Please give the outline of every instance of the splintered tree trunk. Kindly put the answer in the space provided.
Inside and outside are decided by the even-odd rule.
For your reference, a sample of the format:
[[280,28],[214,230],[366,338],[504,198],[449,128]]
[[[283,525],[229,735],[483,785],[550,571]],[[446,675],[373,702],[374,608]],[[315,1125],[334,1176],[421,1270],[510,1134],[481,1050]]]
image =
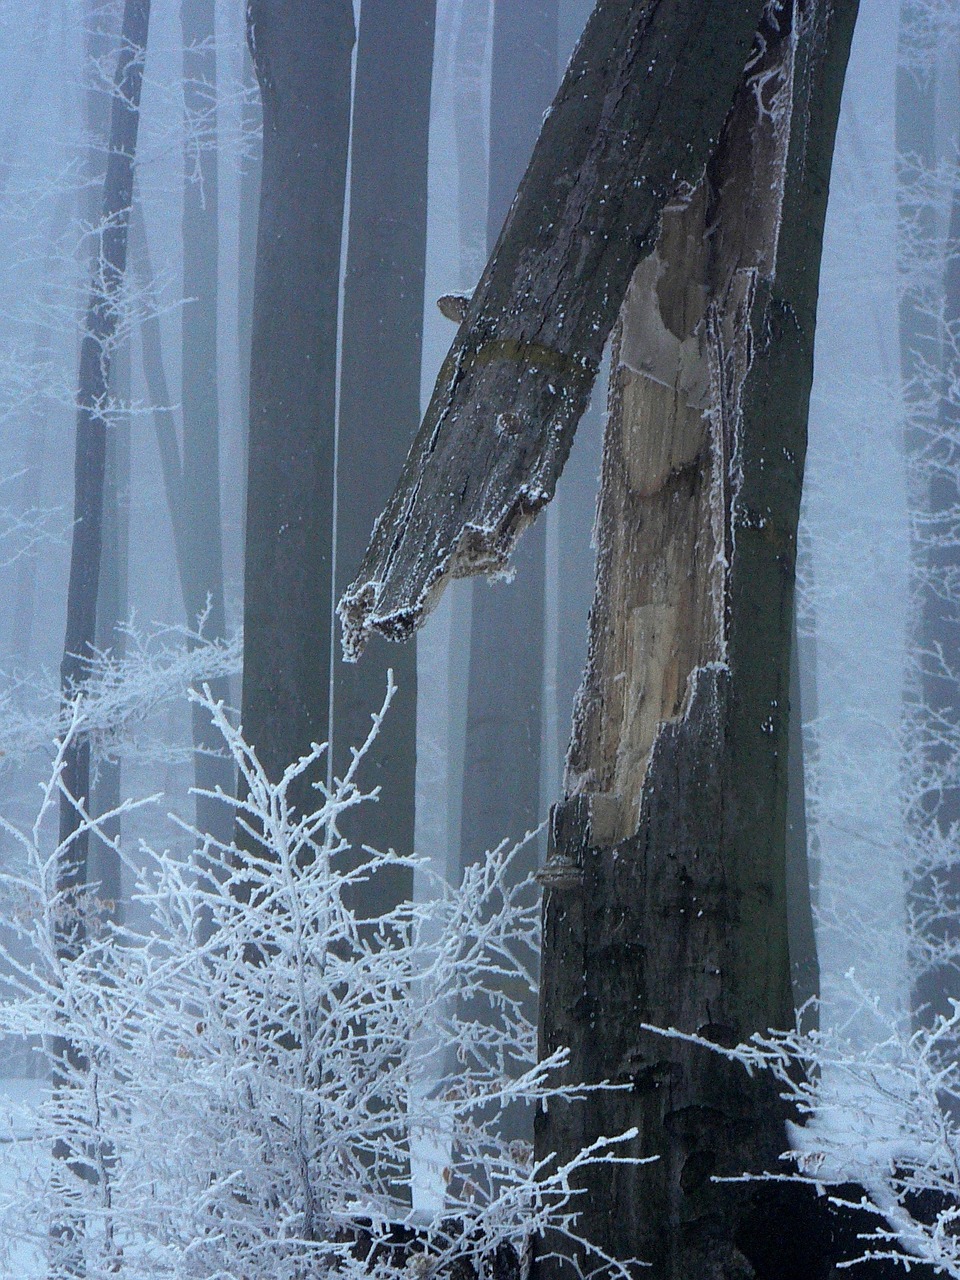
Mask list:
[[346,655],[355,659],[373,632],[404,639],[419,625],[450,578],[503,570],[517,538],[550,499],[596,376],[602,352],[636,263],[651,249],[662,208],[679,190],[697,181],[726,115],[764,5],[763,0],[598,0],[537,141],[528,169],[448,357],[394,494],[377,525],[359,573],[340,601]]
[[[436,0],[408,0],[399,23],[394,0],[368,0],[361,9],[353,115],[349,244],[345,280],[337,487],[337,591],[342,591],[357,568],[376,518],[393,489],[419,421],[426,236],[428,138]],[[378,802],[344,815],[343,832],[354,842],[408,854],[413,852],[416,757],[416,649],[390,652],[383,640],[371,646],[360,665],[334,664],[334,769],[341,777],[350,763],[350,753],[369,733],[372,715],[382,704],[390,667],[398,690],[380,734],[364,764],[363,786],[380,788]],[[376,917],[412,893],[412,871],[398,871],[362,888],[363,913]]]
[[[349,122],[353,12],[350,0],[252,0],[248,8],[248,39],[261,91],[263,114],[263,154],[252,338],[244,612],[245,653],[242,704],[243,728],[268,775],[275,778],[314,743],[328,739],[331,643],[334,426],[339,269]],[[305,777],[294,801],[312,805],[316,799]]]
[[[623,306],[614,356],[598,525],[600,545],[587,674],[577,710],[563,803],[555,810],[545,884],[541,1051],[571,1046],[566,1080],[623,1084],[537,1116],[537,1152],[564,1160],[595,1138],[638,1127],[633,1154],[658,1157],[656,1163],[587,1173],[580,1230],[610,1254],[650,1261],[655,1280],[704,1277],[813,1280],[832,1274],[836,1245],[808,1191],[710,1180],[777,1169],[787,1142],[776,1087],[702,1047],[643,1030],[643,1023],[734,1045],[757,1031],[793,1025],[786,891],[785,842],[794,568],[812,362],[820,248],[834,133],[857,0],[801,0],[768,8],[732,111],[702,180],[665,213],[654,253],[638,267]],[[559,1263],[544,1256],[537,1275],[554,1275]]]

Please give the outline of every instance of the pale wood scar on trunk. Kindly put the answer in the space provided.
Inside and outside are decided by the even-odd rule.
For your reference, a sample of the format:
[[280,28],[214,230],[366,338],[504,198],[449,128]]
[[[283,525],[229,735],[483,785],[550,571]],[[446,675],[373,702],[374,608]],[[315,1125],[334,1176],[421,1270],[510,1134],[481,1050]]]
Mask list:
[[736,488],[737,421],[742,387],[750,365],[750,314],[757,278],[773,275],[786,163],[793,57],[758,64],[754,84],[731,119],[724,149],[728,166],[718,187],[708,174],[683,201],[665,209],[655,251],[635,268],[615,332],[597,526],[598,582],[591,622],[589,659],[576,710],[565,785],[566,795],[589,795],[591,844],[610,846],[635,833],[651,753],[662,727],[685,716],[699,672],[726,661],[726,594],[731,555],[731,514]]

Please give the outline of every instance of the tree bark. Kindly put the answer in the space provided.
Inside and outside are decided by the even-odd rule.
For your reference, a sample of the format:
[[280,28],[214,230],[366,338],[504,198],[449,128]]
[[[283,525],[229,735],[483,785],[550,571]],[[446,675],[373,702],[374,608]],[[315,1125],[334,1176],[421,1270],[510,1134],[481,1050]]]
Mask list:
[[[514,556],[511,582],[477,583],[473,597],[461,833],[461,870],[505,839],[517,840],[539,823],[540,802],[545,570],[545,522],[530,530]],[[533,150],[543,117],[556,91],[558,26],[556,0],[496,0],[494,5],[487,224],[488,252],[493,250]],[[531,846],[527,871],[535,867],[536,851]]]
[[[99,243],[80,350],[75,463],[75,498],[64,651],[60,675],[64,704],[82,691],[96,638],[97,601],[100,579],[110,369],[119,321],[119,301],[126,268],[128,231],[139,120],[139,107],[150,12],[150,0],[125,0],[111,108],[109,146],[99,224]],[[85,918],[79,899],[88,878],[89,837],[75,803],[90,804],[90,743],[82,737],[71,742],[64,755],[59,821],[60,854],[56,889],[63,895],[56,940],[58,955],[66,961],[77,955],[85,940]],[[82,1222],[70,1212],[71,1180],[92,1176],[88,1152],[73,1150],[65,1140],[54,1143],[55,1177],[64,1179],[63,1214],[51,1227],[51,1273],[60,1276],[83,1275]],[[54,1089],[69,1089],[72,1072],[84,1065],[75,1047],[62,1039],[51,1046]]]
[[[537,1116],[537,1154],[565,1160],[596,1137],[638,1127],[632,1154],[659,1157],[654,1164],[588,1172],[580,1228],[589,1240],[616,1256],[649,1261],[655,1280],[687,1280],[692,1276],[796,1280],[830,1276],[838,1259],[839,1235],[811,1191],[775,1184],[716,1183],[711,1178],[777,1171],[787,1142],[776,1087],[704,1048],[649,1032],[642,1025],[673,1028],[731,1046],[760,1030],[793,1026],[785,863],[788,733],[795,552],[810,387],[821,240],[834,135],[857,0],[805,0],[768,9],[733,109],[701,183],[666,212],[653,256],[638,267],[624,305],[614,359],[599,518],[598,583],[591,623],[590,655],[568,763],[567,798],[554,812],[551,855],[545,868],[541,1052],[571,1046],[565,1080],[624,1085]],[[539,1278],[561,1273],[551,1246],[573,1261],[578,1251],[549,1240],[537,1267]]]
[[[263,106],[263,152],[251,360],[249,468],[246,529],[244,632],[245,640],[242,716],[245,732],[271,778],[315,743],[328,740],[332,596],[332,523],[338,288],[350,102],[353,13],[350,0],[251,0],[248,10],[248,35]],[[305,778],[295,798],[299,804],[313,804],[310,780]]]
[[[764,5],[762,0],[599,0],[541,132],[527,174],[437,382],[436,390],[394,495],[379,522],[359,574],[340,602],[346,654],[355,658],[372,630],[397,639],[411,634],[449,577],[503,570],[517,536],[550,499],[596,374],[603,347],[638,259],[652,249],[662,209],[676,194],[697,181],[726,116]],[[663,145],[664,138],[685,140],[683,146]]]
[[[130,345],[128,340],[116,353],[111,368],[111,398],[114,404],[107,440],[105,469],[102,560],[97,607],[97,648],[118,660],[124,657],[126,637],[124,626],[129,620],[130,446]],[[91,845],[88,877],[91,885],[96,885],[102,913],[118,923],[123,919],[122,864],[112,843],[121,836],[120,817],[112,817],[102,822],[103,838],[95,836]],[[101,757],[95,764],[90,811],[99,818],[117,809],[121,803],[122,767],[120,759]]]
[[[67,701],[83,686],[96,635],[96,612],[100,570],[109,373],[119,318],[118,303],[126,267],[128,230],[139,119],[139,106],[150,9],[149,0],[126,0],[111,111],[110,140],[99,226],[99,248],[80,352],[76,448],[74,526],[68,587],[66,631],[60,685]],[[64,796],[60,809],[60,839],[66,851],[60,874],[60,889],[70,891],[85,883],[89,834],[80,830],[77,809]],[[90,798],[89,743],[79,739],[71,744],[65,759],[63,780],[68,793],[79,801]],[[80,924],[65,926],[64,946],[69,948]]]
[[[545,520],[529,531],[513,557],[511,581],[476,584],[472,599],[461,817],[460,874],[503,840],[517,841],[538,825],[540,810],[545,608]],[[494,0],[487,219],[487,250],[492,252],[535,145],[542,119],[557,88],[558,0]],[[513,1106],[500,1119],[502,1138],[531,1141],[533,1116],[530,1108]],[[515,862],[511,871],[517,882],[536,870],[538,847],[530,842]],[[535,992],[508,988],[509,997],[518,1000],[532,1024],[537,1016]],[[497,1017],[494,1009],[472,1009],[471,1014],[482,1022]]]
[[[344,288],[337,488],[337,593],[346,587],[362,556],[375,520],[396,482],[419,421],[426,240],[428,140],[436,0],[410,0],[398,25],[393,0],[368,0],[361,10],[353,112],[349,243]],[[350,763],[350,752],[369,734],[371,715],[383,701],[388,669],[392,667],[398,690],[379,737],[364,763],[363,786],[380,788],[378,802],[345,815],[344,833],[355,843],[413,853],[416,758],[417,669],[415,648],[390,652],[383,640],[371,646],[359,666],[334,660],[334,768],[341,775]],[[363,913],[376,917],[412,893],[412,871],[398,871],[362,887]]]

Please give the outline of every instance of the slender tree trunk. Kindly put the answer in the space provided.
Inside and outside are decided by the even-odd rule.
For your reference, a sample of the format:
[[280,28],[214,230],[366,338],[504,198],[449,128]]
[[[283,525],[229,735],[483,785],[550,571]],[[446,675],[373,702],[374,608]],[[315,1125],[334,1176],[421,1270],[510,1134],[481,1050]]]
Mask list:
[[[249,397],[258,211],[260,196],[262,148],[262,115],[256,78],[248,47],[243,57],[244,90],[245,96],[241,114],[241,127],[244,141],[243,168],[240,181],[238,243],[239,267],[238,302],[239,315],[238,322],[239,372],[241,391],[241,445],[242,451],[241,494],[246,494],[248,485],[249,437]],[[245,539],[246,505],[241,510],[241,546]]]
[[[473,600],[461,833],[461,866],[467,866],[505,838],[517,840],[539,820],[544,624],[545,521],[528,532],[513,558],[514,578],[509,582],[476,584]],[[557,88],[558,17],[556,0],[495,0],[494,8],[487,227],[487,251],[492,251],[529,161],[541,123]]]
[[[931,848],[931,833],[949,849],[960,814],[960,558],[955,532],[960,496],[957,474],[959,410],[957,395],[957,343],[960,332],[960,184],[954,190],[947,236],[948,251],[940,315],[929,294],[929,280],[909,279],[900,304],[901,373],[908,416],[906,443],[910,454],[915,503],[922,514],[916,526],[914,649],[920,656],[915,682],[914,726],[921,734],[920,753],[926,783],[909,818],[920,847],[934,859],[915,872],[911,904],[922,934],[916,946],[913,1004],[917,1021],[926,1026],[937,1016],[950,1016],[950,1001],[960,999],[960,977],[954,957],[960,934],[960,869],[955,860],[941,860]],[[935,171],[939,160],[936,134],[939,105],[935,35],[925,24],[920,6],[908,2],[902,7],[896,110],[900,221],[919,249],[934,252],[942,234],[925,179]]]
[[[337,486],[336,592],[342,591],[357,568],[376,518],[395,485],[419,422],[426,233],[428,140],[436,0],[409,0],[399,24],[393,0],[368,0],[361,9],[353,112],[349,243],[345,279]],[[387,670],[392,667],[398,688],[389,716],[364,767],[364,787],[380,787],[378,803],[346,816],[344,831],[355,843],[413,852],[416,757],[416,648],[389,652],[384,641],[371,646],[360,665],[336,661],[334,673],[334,769],[340,775],[349,766],[350,750],[366,738],[373,713],[383,701]],[[363,911],[375,917],[412,893],[412,872],[400,872],[363,887]]]
[[[32,649],[34,621],[41,556],[39,548],[31,547],[21,556],[17,565],[9,642],[9,649],[18,665],[26,666]],[[37,510],[42,502],[44,470],[51,402],[45,397],[32,407],[30,429],[23,443],[23,460],[19,499],[21,509],[25,511]],[[48,250],[43,269],[45,282],[40,312],[46,313],[53,299],[56,246],[66,228],[73,201],[63,194],[57,202],[48,233]],[[52,363],[53,351],[51,327],[47,319],[40,319],[36,327],[30,363],[37,369]]]
[[[97,609],[97,648],[118,660],[124,657],[126,636],[123,628],[129,619],[128,567],[129,561],[130,427],[130,346],[126,342],[113,359],[111,373],[111,398],[114,404],[108,431],[105,468],[102,557]],[[115,817],[103,822],[103,838],[94,835],[90,849],[89,882],[99,886],[97,892],[103,911],[116,921],[122,919],[122,864],[110,842],[120,837],[120,819]],[[98,817],[116,810],[121,802],[122,765],[119,759],[100,758],[95,764],[92,788],[91,812]]]
[[[99,244],[80,352],[76,441],[74,524],[67,602],[66,631],[60,683],[65,703],[82,689],[96,636],[96,614],[100,577],[109,377],[119,318],[118,302],[126,268],[128,230],[139,119],[139,106],[150,11],[149,0],[125,0],[120,44],[111,105],[109,147],[99,223]],[[62,853],[57,878],[58,891],[65,896],[57,937],[58,952],[66,960],[76,955],[85,938],[84,916],[77,900],[88,878],[89,832],[82,829],[81,817],[69,797],[86,805],[90,798],[90,744],[83,737],[73,740],[65,754],[62,778],[66,793],[61,797],[59,834]],[[71,1179],[88,1176],[87,1155],[58,1140],[53,1152],[64,1187],[64,1215],[51,1229],[51,1272],[58,1277],[82,1273],[81,1222],[68,1210]],[[73,1046],[63,1042],[53,1045],[55,1089],[68,1089],[72,1070],[82,1065]]]
[[[350,102],[353,13],[350,0],[292,0],[284,5],[252,0],[248,9],[248,36],[263,105],[263,160],[253,319],[245,572],[243,726],[269,776],[275,777],[311,745],[328,739],[331,647],[332,524],[338,289]],[[295,798],[301,805],[314,803],[307,778]]]
[[[785,866],[788,733],[795,549],[812,365],[819,257],[834,136],[856,0],[803,0],[768,9],[738,97],[701,183],[665,213],[654,254],[639,266],[623,307],[613,369],[598,528],[599,560],[587,672],[579,703],[563,802],[553,814],[552,849],[545,871],[541,1044],[544,1053],[570,1045],[566,1079],[627,1085],[538,1115],[536,1152],[563,1160],[599,1136],[638,1127],[632,1154],[659,1157],[653,1164],[587,1173],[581,1231],[613,1255],[648,1260],[656,1280],[702,1277],[813,1280],[831,1275],[837,1258],[835,1234],[807,1189],[712,1182],[712,1177],[778,1170],[786,1139],[776,1087],[704,1048],[644,1031],[641,1023],[693,1033],[727,1046],[793,1022]],[[557,1261],[542,1257],[538,1276],[559,1274]]]
[[[67,622],[60,683],[66,700],[82,687],[96,636],[96,611],[100,572],[109,372],[119,317],[118,302],[126,267],[128,228],[139,117],[139,104],[149,16],[149,0],[126,0],[111,115],[110,143],[100,220],[99,249],[80,353],[75,478],[75,507],[67,606]],[[88,845],[87,833],[78,831],[78,814],[65,798],[60,810],[60,839],[71,844],[61,872],[61,888],[73,889],[85,882]],[[72,744],[65,761],[64,782],[68,792],[79,801],[89,799],[89,744],[80,739]]]
[[[217,85],[214,0],[181,0],[181,19],[186,133],[183,217],[183,291],[186,302],[182,315],[182,391],[183,421],[182,480],[185,570],[190,587],[186,621],[192,630],[203,617],[203,637],[215,641],[226,636],[224,596],[219,444],[220,426],[217,367],[218,266]],[[232,763],[222,757],[223,743],[202,706],[192,704],[192,722],[196,785],[203,791],[234,791]],[[225,804],[202,793],[196,797],[197,829],[223,841],[229,840],[234,812]],[[229,702],[229,681],[224,677],[211,682],[212,696]]]
[[[508,582],[476,582],[472,600],[461,818],[460,873],[505,839],[518,840],[539,824],[540,806],[544,658],[546,520],[542,520],[528,532],[512,558],[513,579]],[[528,163],[545,113],[557,88],[558,0],[494,0],[487,215],[487,253],[493,249]],[[501,1119],[501,1136],[530,1140],[533,1117],[528,1108],[512,1108]],[[512,868],[519,880],[537,869],[537,845],[529,843]],[[512,990],[509,996],[520,999],[532,1024],[536,1018],[535,992]],[[471,1012],[481,1022],[496,1014],[480,1007]]]

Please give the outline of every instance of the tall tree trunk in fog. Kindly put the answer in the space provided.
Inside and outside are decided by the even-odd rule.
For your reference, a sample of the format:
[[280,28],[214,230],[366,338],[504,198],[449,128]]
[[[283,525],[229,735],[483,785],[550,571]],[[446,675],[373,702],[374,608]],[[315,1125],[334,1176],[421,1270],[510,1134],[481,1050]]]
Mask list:
[[[354,26],[351,0],[252,0],[248,8],[248,38],[261,92],[263,115],[263,156],[252,337],[244,615],[245,651],[242,705],[242,725],[269,776],[276,778],[291,761],[328,737],[331,645],[332,524],[338,287],[350,105],[351,66]],[[311,804],[313,797],[306,779],[294,800]]]
[[[506,838],[517,840],[539,823],[543,702],[546,519],[529,530],[512,557],[513,579],[507,582],[476,582],[472,600],[460,834],[460,872]],[[530,158],[544,116],[557,88],[558,0],[493,0],[493,16],[487,218],[487,253],[493,249]],[[530,1139],[533,1119],[527,1108],[507,1111],[501,1121],[501,1136]],[[537,846],[530,842],[514,865],[513,873],[520,879],[537,868]],[[532,1023],[537,1015],[535,993],[529,991],[508,993],[521,1000]],[[474,1014],[482,1020],[492,1015],[483,1009]]]
[[[128,231],[139,120],[139,108],[150,11],[150,0],[125,0],[119,52],[111,104],[109,147],[99,222],[99,243],[80,351],[76,437],[74,522],[68,587],[65,643],[60,683],[65,701],[82,689],[96,636],[97,601],[100,579],[109,375],[119,318],[118,305],[126,268]],[[56,881],[69,906],[87,880],[89,833],[83,830],[76,809],[66,794],[61,796],[59,834],[63,851]],[[76,1275],[82,1271],[78,1240],[80,1224],[68,1214],[52,1228],[53,1275]],[[90,741],[81,738],[73,741],[65,754],[62,780],[68,795],[86,804],[90,797]],[[65,958],[76,954],[84,939],[84,916],[81,910],[65,910],[58,927],[58,949]],[[84,1176],[89,1153],[73,1151],[63,1139],[54,1144],[54,1159],[69,1161],[72,1173]],[[53,1045],[54,1060],[67,1065],[76,1052],[67,1044]],[[56,1087],[64,1086],[66,1072],[58,1067],[53,1074]]]
[[[128,569],[129,561],[130,421],[130,349],[128,341],[113,356],[110,381],[111,397],[115,404],[108,430],[104,478],[104,496],[101,568],[97,605],[97,648],[120,660],[124,657],[126,635],[123,628],[129,619]],[[120,819],[115,817],[103,822],[103,838],[94,835],[89,856],[88,881],[99,886],[97,895],[114,921],[122,917],[122,865],[111,843],[120,836]],[[101,758],[97,763],[92,787],[91,812],[97,816],[110,813],[120,805],[122,776],[120,759]]]
[[[419,422],[420,385],[426,239],[428,139],[436,0],[408,0],[399,23],[394,0],[367,0],[361,9],[352,133],[349,245],[345,276],[338,460],[337,464],[336,589],[341,592],[358,566],[374,522],[394,487]],[[393,668],[398,691],[379,737],[364,766],[363,786],[380,786],[378,803],[346,816],[345,832],[357,842],[410,854],[413,850],[416,755],[416,654],[413,646],[390,652],[381,640],[355,665],[336,660],[334,676],[334,769],[341,776],[350,763],[350,750],[364,741],[385,693],[387,668]],[[375,916],[412,892],[412,872],[398,872],[364,888],[364,911]]]
[[[948,254],[940,315],[930,296],[930,280],[908,279],[900,301],[901,372],[908,417],[907,442],[920,517],[914,550],[916,590],[913,648],[921,656],[916,691],[924,786],[912,816],[919,844],[927,844],[934,830],[948,848],[960,817],[960,782],[957,745],[960,733],[960,552],[955,532],[960,493],[957,475],[958,435],[957,368],[950,368],[960,324],[960,186],[954,192],[947,240]],[[935,30],[926,23],[926,7],[912,0],[902,6],[897,78],[896,133],[898,160],[898,198],[901,227],[914,245],[936,254],[942,234],[928,182],[938,165],[938,66],[940,59]],[[960,867],[934,855],[915,882],[912,909],[925,937],[919,949],[912,1004],[925,1026],[938,1015],[950,1016],[950,999],[960,999],[960,978],[952,961],[938,962],[937,951],[957,938],[960,903]],[[939,370],[939,385],[931,385],[931,371]],[[956,96],[956,80],[944,87]]]
[[[128,228],[139,117],[139,104],[149,16],[149,0],[126,0],[112,103],[109,151],[99,223],[99,248],[80,352],[76,446],[74,524],[68,589],[66,633],[60,680],[65,698],[82,686],[96,636],[96,612],[100,573],[109,373],[119,316],[118,303],[126,267]],[[76,809],[64,799],[60,811],[60,840],[72,841],[69,857],[61,870],[63,888],[75,887],[85,881],[88,841],[86,834],[79,831]],[[89,796],[89,743],[74,741],[65,762],[64,782],[72,797],[86,800]]]
[[[252,330],[258,211],[260,197],[262,144],[262,115],[256,79],[249,48],[245,48],[243,62],[243,82],[244,100],[241,112],[241,128],[244,141],[239,197],[238,258],[238,333],[242,451],[241,494],[246,494],[248,477],[249,405]],[[245,505],[241,514],[241,543],[245,538]]]
[[[629,1085],[537,1116],[537,1154],[565,1160],[599,1136],[638,1127],[633,1154],[659,1157],[655,1163],[621,1170],[614,1187],[604,1169],[587,1172],[580,1230],[615,1255],[649,1260],[658,1280],[703,1276],[809,1280],[831,1276],[838,1257],[832,1228],[809,1188],[715,1183],[713,1177],[777,1170],[787,1141],[776,1087],[704,1048],[643,1031],[640,1024],[681,1029],[728,1046],[768,1028],[793,1026],[787,899],[786,828],[795,550],[812,369],[819,258],[836,122],[856,0],[769,9],[725,129],[701,183],[666,212],[652,256],[639,266],[624,303],[614,355],[598,527],[599,559],[587,673],[575,722],[564,801],[555,811],[545,885],[540,1047],[572,1046],[565,1079]],[[544,1257],[538,1275],[560,1274],[556,1261]]]
[[[9,647],[18,667],[28,662],[32,647],[39,571],[41,559],[39,549],[34,547],[26,550],[17,563]],[[56,249],[67,226],[73,201],[64,193],[57,201],[47,234],[48,249],[43,266],[45,282],[41,305],[41,319],[37,322],[30,362],[35,369],[51,363],[53,356],[52,327],[46,315],[53,299],[56,264]],[[23,459],[18,503],[23,511],[38,510],[41,504],[51,402],[45,398],[33,407],[30,416],[30,429],[23,441]]]
[[[446,577],[501,567],[519,533],[551,497],[617,309],[623,307],[614,352],[599,522],[599,563],[588,666],[570,756],[566,799],[555,811],[545,887],[540,1029],[542,1052],[569,1045],[568,1082],[613,1080],[626,1088],[551,1106],[537,1117],[536,1155],[567,1160],[596,1138],[638,1128],[630,1151],[655,1163],[585,1171],[578,1229],[612,1255],[649,1261],[658,1280],[825,1279],[836,1261],[837,1236],[806,1187],[712,1182],[713,1175],[780,1170],[785,1118],[773,1081],[754,1079],[709,1049],[642,1031],[645,1022],[729,1043],[793,1022],[785,873],[787,742],[795,549],[812,365],[819,258],[833,141],[857,0],[800,0],[795,4],[598,2],[547,119],[516,201],[436,385],[432,404],[357,579],[341,602],[347,652],[357,652],[372,629],[400,638],[419,623]],[[538,1274],[559,1274],[570,1243],[553,1239],[539,1246]]]
[[[184,105],[186,120],[183,226],[182,395],[182,494],[184,530],[184,569],[189,588],[187,623],[192,630],[203,616],[203,636],[208,640],[220,640],[226,633],[224,597],[219,445],[220,423],[217,372],[218,273],[217,78],[214,0],[182,0],[180,13],[183,48]],[[221,756],[223,743],[203,708],[193,703],[192,718],[196,785],[202,790],[232,792],[232,764]],[[198,829],[228,841],[234,816],[228,805],[201,794],[195,798]],[[226,677],[211,682],[211,695],[229,702],[229,686]]]
[[[513,581],[476,584],[473,596],[461,829],[461,867],[468,865],[505,838],[518,839],[539,821],[544,625],[545,521],[541,521],[524,537],[513,558]],[[494,0],[487,233],[488,253],[493,249],[534,147],[544,114],[557,91],[558,0]],[[537,852],[530,846],[528,860],[533,866]]]
[[[461,834],[461,866],[467,866],[507,837],[516,840],[538,824],[540,805],[540,742],[543,681],[545,521],[539,521],[520,544],[513,560],[513,581],[476,585],[471,623]],[[490,85],[490,170],[486,236],[489,251],[493,248],[530,159],[543,117],[557,89],[557,0],[493,0],[493,79]],[[530,862],[537,852],[530,846]]]

